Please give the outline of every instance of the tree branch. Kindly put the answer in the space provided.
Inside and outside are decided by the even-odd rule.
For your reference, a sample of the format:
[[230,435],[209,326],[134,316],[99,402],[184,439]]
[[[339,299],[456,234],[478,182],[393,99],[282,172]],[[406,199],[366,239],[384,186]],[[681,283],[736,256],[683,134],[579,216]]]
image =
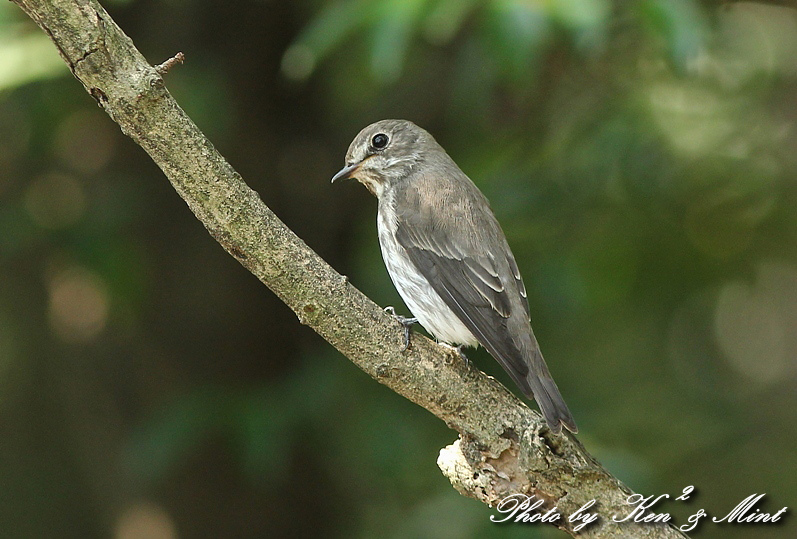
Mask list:
[[370,376],[434,414],[460,433],[459,440],[439,453],[438,465],[459,492],[493,506],[510,494],[534,495],[546,501],[546,508],[555,506],[564,517],[554,524],[576,536],[566,517],[593,498],[598,502],[590,511],[600,513],[601,519],[578,534],[586,538],[630,537],[663,538],[686,537],[671,526],[613,522],[611,515],[626,516],[631,510],[626,499],[632,492],[604,469],[571,434],[552,435],[539,416],[497,382],[459,360],[454,353],[415,333],[411,349],[402,353],[403,333],[396,322],[330,267],[272,213],[209,142],[169,94],[159,71],[148,63],[100,5],[95,0],[14,0],[51,38],[74,75],[120,128],[150,155],[210,234],[236,259],[282,299],[295,312],[302,323],[307,324]]

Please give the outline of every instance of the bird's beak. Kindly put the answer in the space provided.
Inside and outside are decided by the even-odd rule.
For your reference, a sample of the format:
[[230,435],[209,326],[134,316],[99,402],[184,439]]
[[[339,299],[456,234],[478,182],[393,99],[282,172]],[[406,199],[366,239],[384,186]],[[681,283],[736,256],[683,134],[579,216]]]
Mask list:
[[342,179],[348,179],[352,178],[359,168],[362,162],[358,162],[344,167],[337,173],[332,177],[331,183],[335,182]]

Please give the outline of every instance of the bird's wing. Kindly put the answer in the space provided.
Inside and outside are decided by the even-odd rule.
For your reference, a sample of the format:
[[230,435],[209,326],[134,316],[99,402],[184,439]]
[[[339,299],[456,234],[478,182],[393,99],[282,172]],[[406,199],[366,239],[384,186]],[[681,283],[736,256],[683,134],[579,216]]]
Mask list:
[[515,284],[522,299],[521,303],[525,312],[526,318],[530,320],[530,313],[526,289],[521,276],[520,272],[513,254],[509,251],[508,261],[515,281]]
[[[456,215],[457,209],[468,210],[457,203],[441,209],[424,207],[424,199],[411,192],[407,195],[413,198],[410,204],[400,204],[396,214],[397,223],[396,234],[397,241],[406,251],[410,259],[448,306],[477,339],[502,366],[526,394],[531,392],[527,378],[529,369],[507,325],[512,312],[510,293],[521,292],[521,301],[525,310],[524,316],[528,319],[528,308],[523,285],[513,257],[492,214],[474,221],[473,213]],[[488,246],[472,237],[478,233],[499,242],[499,252],[491,253]],[[511,279],[506,273],[502,282],[499,268],[508,266],[513,275]],[[446,212],[448,219],[441,220],[438,211]],[[506,261],[496,260],[502,256],[507,257]]]

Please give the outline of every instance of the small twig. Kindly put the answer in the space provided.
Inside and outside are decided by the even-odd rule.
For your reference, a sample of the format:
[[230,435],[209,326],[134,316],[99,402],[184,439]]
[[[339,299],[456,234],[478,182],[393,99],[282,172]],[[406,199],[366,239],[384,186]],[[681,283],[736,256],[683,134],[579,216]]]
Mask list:
[[182,52],[178,52],[176,55],[164,62],[154,67],[155,70],[162,76],[166,74],[173,67],[178,64],[182,64],[184,62],[185,56]]

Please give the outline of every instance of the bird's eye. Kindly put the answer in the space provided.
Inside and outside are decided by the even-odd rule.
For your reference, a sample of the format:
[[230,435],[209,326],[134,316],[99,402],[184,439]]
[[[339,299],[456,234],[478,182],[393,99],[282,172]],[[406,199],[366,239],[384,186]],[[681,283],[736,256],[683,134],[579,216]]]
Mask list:
[[374,149],[379,150],[383,149],[388,145],[389,140],[388,136],[382,133],[374,135],[371,141],[371,144]]

